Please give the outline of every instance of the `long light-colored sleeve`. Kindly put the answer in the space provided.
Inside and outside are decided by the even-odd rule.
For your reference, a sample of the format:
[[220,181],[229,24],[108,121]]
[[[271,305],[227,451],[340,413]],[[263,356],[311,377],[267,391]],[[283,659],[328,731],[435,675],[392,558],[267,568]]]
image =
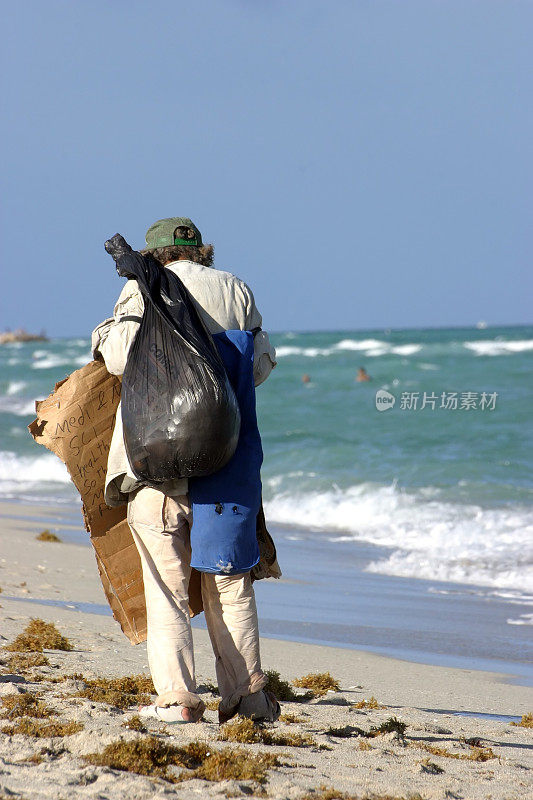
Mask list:
[[258,386],[266,380],[277,363],[275,349],[271,344],[267,332],[261,329],[262,324],[262,317],[256,306],[254,297],[250,288],[245,284],[243,285],[246,301],[246,330],[260,329],[254,336],[254,363],[253,370],[255,387]]
[[124,373],[128,354],[140,324],[144,309],[144,302],[136,280],[129,280],[124,286],[115,306],[113,318],[107,319],[94,330],[92,336],[92,345],[93,357],[102,356],[106,365],[107,370],[112,374],[120,376]]

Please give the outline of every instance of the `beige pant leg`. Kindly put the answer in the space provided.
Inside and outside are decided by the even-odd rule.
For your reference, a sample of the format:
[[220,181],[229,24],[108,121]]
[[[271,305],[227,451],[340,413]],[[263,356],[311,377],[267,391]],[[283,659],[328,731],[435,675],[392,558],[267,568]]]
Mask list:
[[202,573],[202,595],[207,625],[216,660],[215,664],[219,690],[222,698],[220,706],[221,710],[228,711],[237,705],[242,697],[259,690],[268,682],[261,668],[257,611],[253,586],[249,572],[230,576]]
[[202,702],[196,692],[193,646],[188,601],[188,588],[190,573],[190,535],[191,511],[187,495],[176,498],[167,497],[161,492],[149,487],[143,487],[134,494],[128,504],[128,522],[141,559],[147,611],[147,651],[150,670],[158,697],[155,704],[162,706],[178,703],[196,709]]

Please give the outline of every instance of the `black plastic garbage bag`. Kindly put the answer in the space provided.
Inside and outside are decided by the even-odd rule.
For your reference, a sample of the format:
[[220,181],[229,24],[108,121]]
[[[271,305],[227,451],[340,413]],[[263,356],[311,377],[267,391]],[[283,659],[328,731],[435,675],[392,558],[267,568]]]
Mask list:
[[134,475],[146,484],[156,486],[166,481],[184,477],[200,477],[216,472],[228,462],[236,449],[240,427],[239,407],[214,341],[203,323],[185,286],[175,274],[164,268],[150,255],[144,255],[132,250],[122,236],[117,234],[104,245],[115,261],[118,274],[122,277],[137,280],[144,299],[144,312],[140,326],[130,350],[122,382],[122,418],[126,451]]

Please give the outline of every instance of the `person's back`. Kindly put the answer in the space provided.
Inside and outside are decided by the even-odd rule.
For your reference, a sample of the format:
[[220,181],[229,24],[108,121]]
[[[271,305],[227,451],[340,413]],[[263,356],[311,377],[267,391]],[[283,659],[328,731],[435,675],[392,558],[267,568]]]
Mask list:
[[[253,373],[256,387],[264,382],[276,364],[274,348],[270,344],[268,334],[261,330],[262,318],[255,304],[253,293],[245,282],[228,272],[215,269],[211,266],[213,259],[213,246],[201,244],[201,237],[199,245],[173,245],[147,248],[144,252],[150,252],[166,268],[174,272],[183,282],[190,294],[208,330],[212,333],[235,329],[254,331],[254,354]],[[143,298],[136,280],[127,280],[115,305],[113,318],[106,320],[93,331],[92,346],[94,355],[103,357],[109,373],[123,375],[129,351],[141,321],[144,309]],[[106,504],[113,506],[127,502],[129,493],[140,487],[128,462],[123,441],[121,410],[119,406],[108,459],[105,494]],[[147,233],[147,243],[156,244],[161,238],[161,223],[191,222],[183,218],[171,218],[154,224]],[[187,493],[187,479],[178,479],[161,487],[166,494],[176,496]],[[176,224],[177,231],[198,231]],[[157,238],[153,242],[149,233],[154,230]]]
[[[187,479],[179,479],[154,487],[143,485],[132,473],[124,448],[121,409],[119,405],[108,459],[105,500],[110,505],[128,504],[128,520],[142,563],[148,626],[148,658],[154,685],[158,694],[156,704],[145,709],[145,715],[173,722],[199,721],[205,706],[196,692],[193,651],[188,604],[191,553],[190,534],[192,515]],[[216,658],[215,663],[221,698],[219,720],[224,721],[239,712],[257,719],[274,720],[280,715],[279,705],[271,693],[264,691],[267,681],[260,664],[257,614],[250,572],[227,575],[201,571],[201,588],[205,616]],[[253,381],[257,386],[265,380],[276,363],[274,351],[265,332],[261,331],[262,320],[249,287],[233,274],[212,269],[213,248],[202,244],[201,234],[188,218],[170,218],[156,222],[146,234],[147,249],[161,265],[177,274],[189,292],[207,328],[213,334],[228,330],[254,331]],[[123,375],[130,348],[142,320],[144,301],[136,281],[128,280],[114,308],[114,316],[95,329],[92,340],[94,357],[103,357],[109,372]]]

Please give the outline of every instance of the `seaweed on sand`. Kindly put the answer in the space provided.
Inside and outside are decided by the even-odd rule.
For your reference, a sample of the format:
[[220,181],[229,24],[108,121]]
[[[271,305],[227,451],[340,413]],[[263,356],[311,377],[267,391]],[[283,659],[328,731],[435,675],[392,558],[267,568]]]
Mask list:
[[42,722],[30,717],[24,717],[19,719],[14,724],[2,727],[2,732],[9,735],[20,734],[37,738],[52,737],[60,737],[69,736],[79,732],[84,728],[83,724],[77,722],[69,721]]
[[521,716],[521,721],[517,723],[513,721],[509,725],[527,728],[533,728],[533,711],[525,714]]
[[371,696],[369,700],[364,699],[354,704],[352,708],[359,709],[364,709],[375,710],[386,709],[387,707],[378,703],[378,702],[374,696]]
[[147,733],[147,728],[144,724],[141,718],[138,714],[135,714],[122,722],[122,727],[141,733]]
[[309,692],[302,695],[295,692],[288,681],[281,679],[280,673],[274,670],[266,670],[265,674],[268,678],[268,682],[265,688],[273,693],[280,702],[305,702],[313,698],[313,694]]
[[378,735],[388,733],[394,733],[400,739],[405,739],[405,732],[407,728],[407,724],[399,720],[395,717],[390,717],[378,727],[371,728],[370,733],[372,735]]
[[262,784],[266,782],[268,769],[280,763],[277,756],[269,753],[252,753],[240,748],[225,748],[210,753],[200,766],[195,769],[190,773],[181,773],[178,780],[185,780],[197,778],[213,782],[228,780],[247,780]]
[[97,702],[102,702],[124,710],[136,704],[149,704],[151,700],[150,694],[156,693],[150,677],[141,674],[109,679],[101,678],[94,679],[82,678],[86,686],[77,692],[74,696],[82,697]]
[[420,742],[411,742],[411,745],[424,750],[436,756],[444,757],[453,759],[474,761],[479,762],[483,762],[498,757],[490,747],[472,747],[470,753],[455,753],[450,751],[445,748]]
[[187,748],[177,747],[162,741],[154,736],[128,740],[120,739],[110,743],[100,752],[92,753],[82,756],[83,760],[95,766],[107,766],[113,769],[172,780],[172,776],[168,775],[168,768],[175,765],[188,766],[196,766],[202,762],[206,749],[197,753],[196,758],[191,754],[187,754]]
[[349,738],[354,736],[358,736],[366,738],[374,738],[383,734],[390,733],[395,733],[398,738],[402,740],[405,738],[405,731],[408,725],[402,722],[395,717],[391,717],[384,722],[378,727],[373,727],[366,731],[360,727],[347,725],[341,728],[336,728],[330,727],[323,732],[327,735],[340,738]]
[[3,719],[14,720],[20,717],[46,718],[56,714],[57,712],[50,708],[35,694],[28,692],[27,693],[6,695],[1,698],[2,705],[4,710],[0,717]]
[[61,542],[62,540],[55,534],[46,529],[44,530],[35,537],[37,541],[56,542]]
[[6,663],[9,669],[14,672],[21,671],[25,671],[34,667],[45,666],[51,665],[49,659],[41,652],[31,653],[33,652],[20,652],[10,657]]
[[337,738],[350,738],[356,736],[366,735],[366,733],[360,728],[353,726],[348,725],[336,728],[334,727],[330,727],[324,731],[324,734],[330,736]]
[[339,691],[340,687],[339,682],[330,675],[329,671],[324,673],[311,673],[294,680],[293,683],[296,687],[305,688],[311,691],[314,697],[320,697],[325,695],[329,690]]
[[[388,795],[365,794],[363,795],[350,795],[336,789],[322,786],[317,790],[312,790],[299,798],[299,800],[407,800],[407,798],[398,796]],[[418,794],[409,796],[408,800],[424,800]]]
[[[161,778],[174,783],[180,781],[196,778],[212,781],[218,781],[230,779],[243,780],[254,780],[262,784],[266,779],[266,772],[269,767],[279,763],[276,756],[265,754],[251,754],[241,749],[228,748],[210,751],[205,743],[194,740],[184,747],[177,747],[152,736],[125,741],[118,740],[107,745],[102,752],[85,755],[83,759],[91,764]],[[185,767],[189,772],[183,772],[177,777],[167,771],[172,766]]]
[[236,719],[225,724],[222,728],[218,738],[221,741],[230,741],[240,743],[261,743],[273,746],[309,747],[316,746],[316,741],[309,734],[293,733],[286,734],[280,733],[274,733],[254,723],[250,718],[238,717]]
[[434,762],[432,762],[428,757],[421,762],[421,771],[428,774],[442,774],[445,770]]
[[372,745],[365,739],[361,739],[358,744],[358,746],[359,750],[363,751],[367,751],[372,749]]
[[11,644],[6,646],[6,650],[13,652],[42,652],[44,648],[67,651],[71,651],[74,647],[66,637],[62,636],[53,623],[48,623],[39,618],[32,618],[22,633],[21,632]]
[[294,724],[299,723],[304,721],[302,717],[298,717],[297,715],[293,714],[283,714],[279,716],[279,721],[286,724]]

